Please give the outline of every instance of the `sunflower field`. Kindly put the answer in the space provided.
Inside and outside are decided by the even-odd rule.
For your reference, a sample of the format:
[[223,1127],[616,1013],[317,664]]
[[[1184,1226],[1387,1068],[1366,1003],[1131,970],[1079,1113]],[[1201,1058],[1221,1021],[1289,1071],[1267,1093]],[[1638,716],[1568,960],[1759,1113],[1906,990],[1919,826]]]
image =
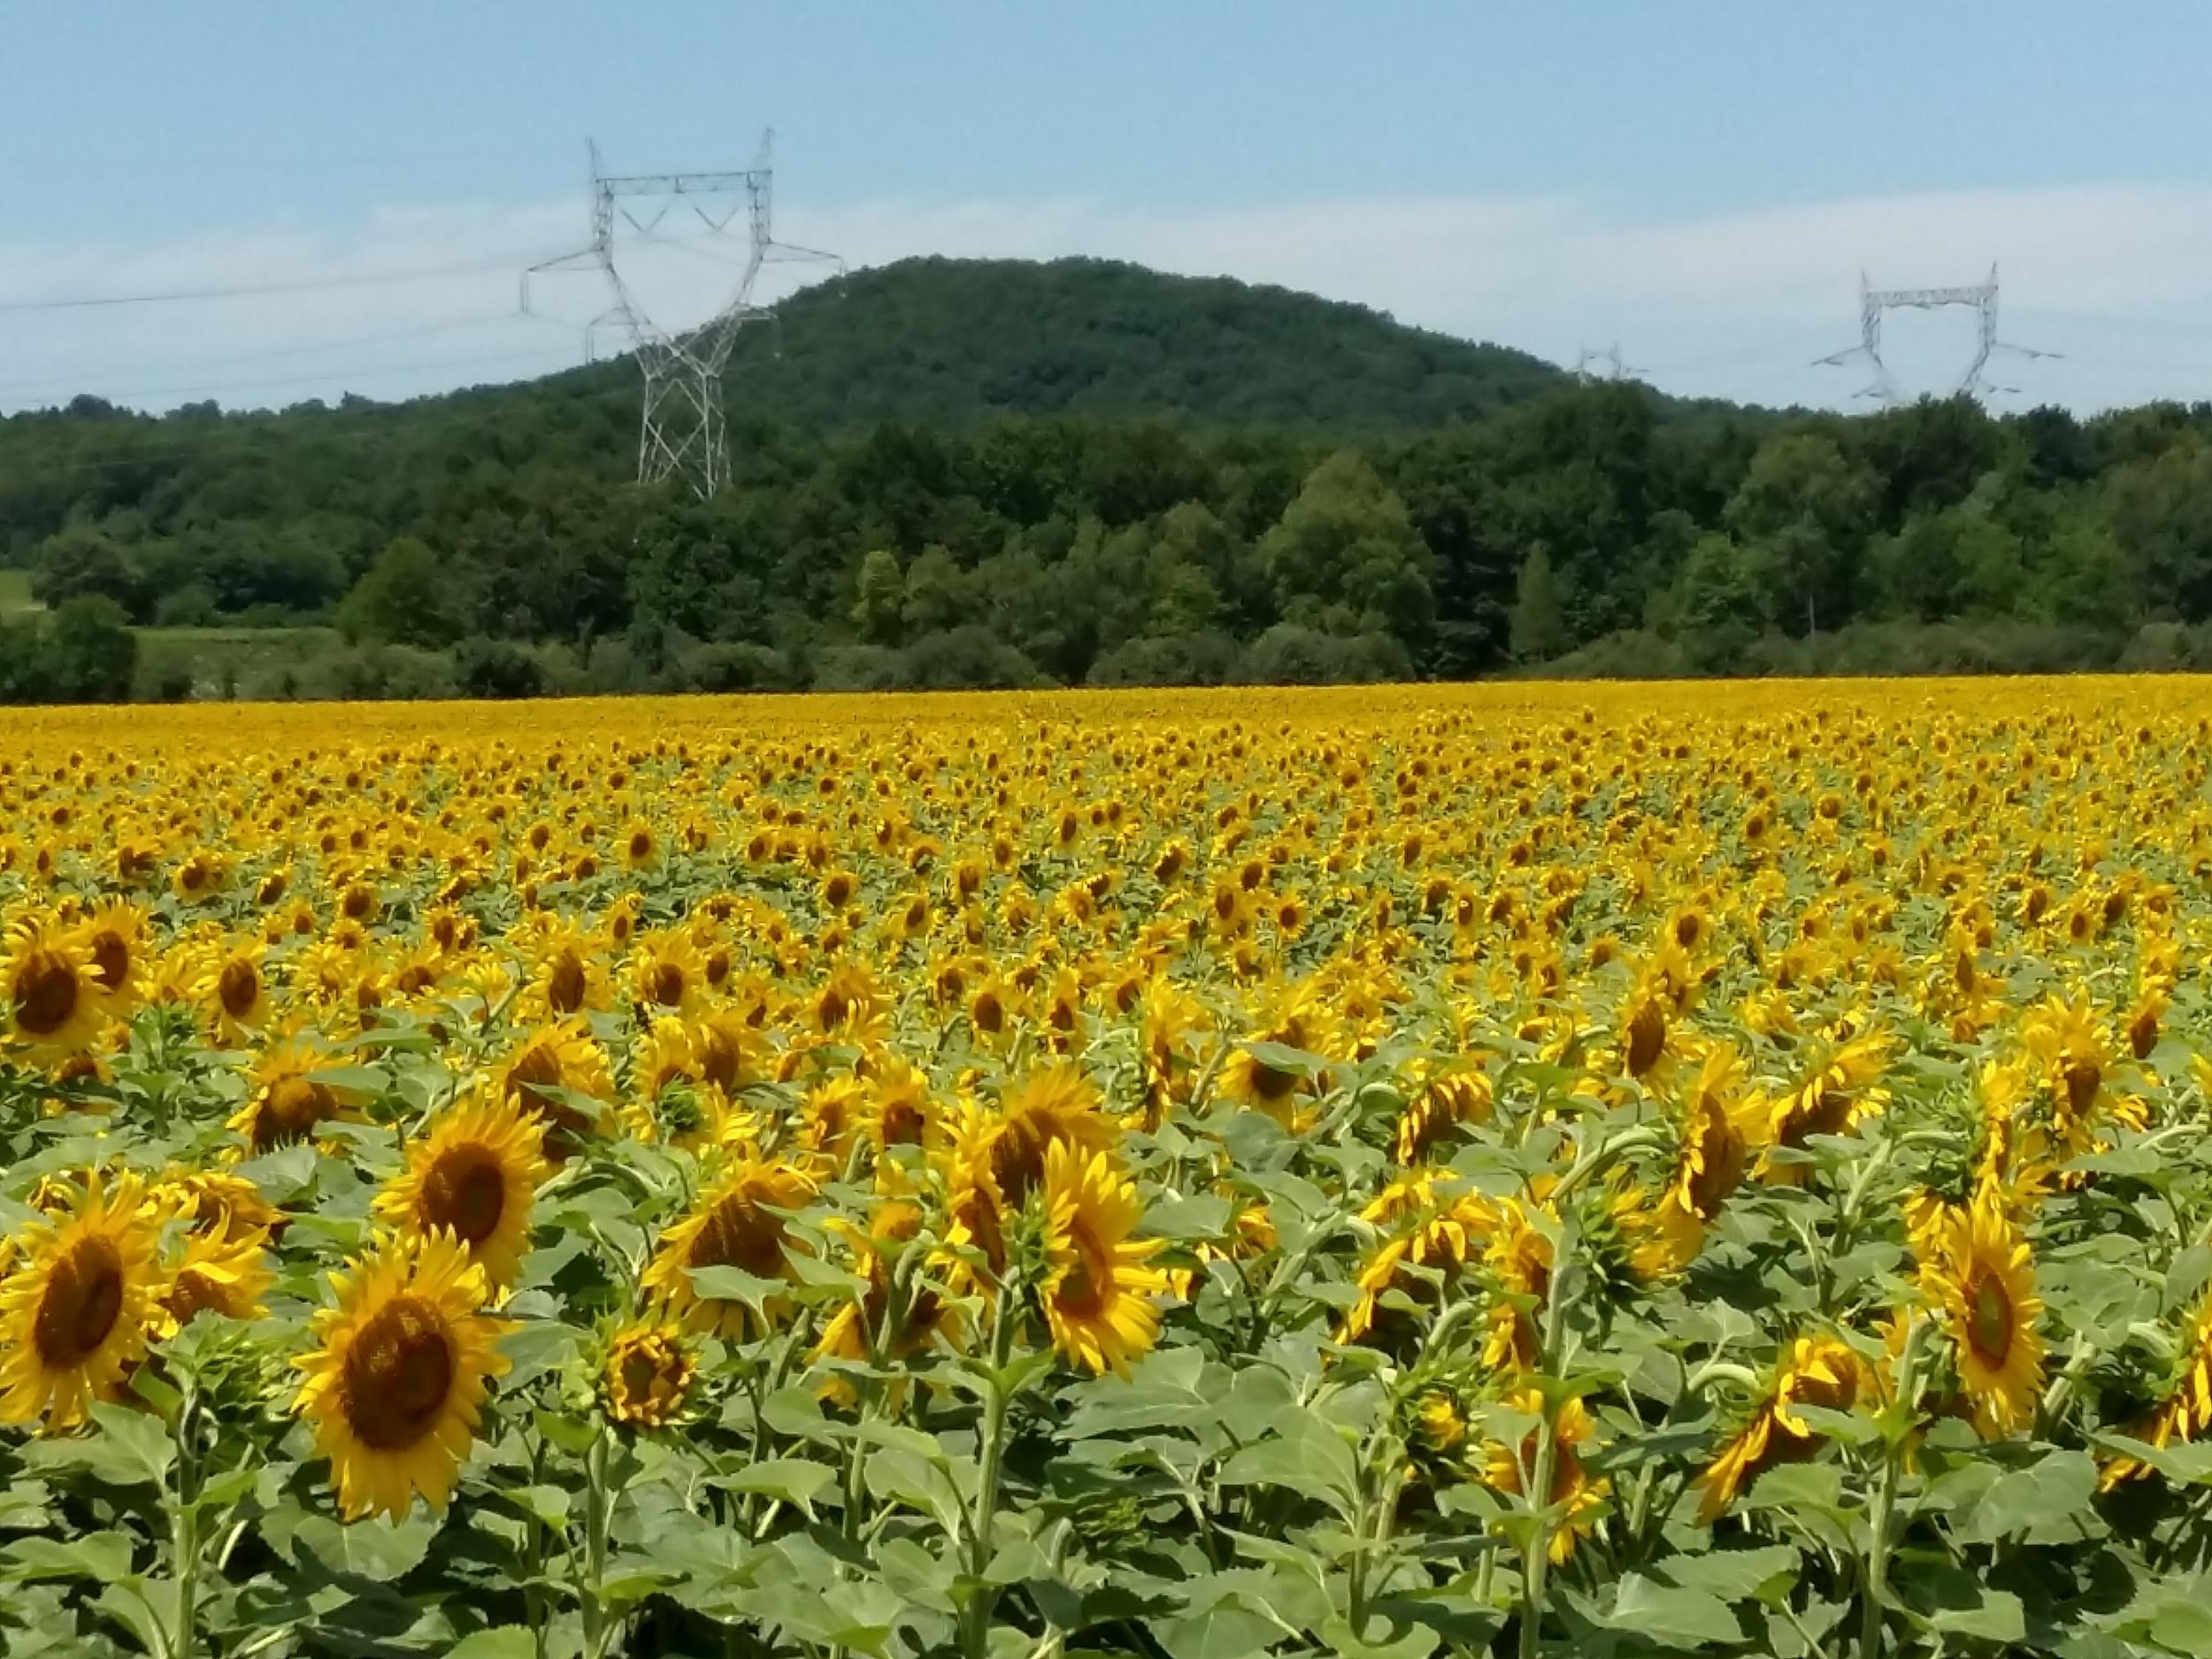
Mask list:
[[1240,1659],[1248,1655],[2117,1655],[2212,1653],[2211,690],[2151,680],[1006,695],[11,712],[0,803],[0,1654],[311,1655]]

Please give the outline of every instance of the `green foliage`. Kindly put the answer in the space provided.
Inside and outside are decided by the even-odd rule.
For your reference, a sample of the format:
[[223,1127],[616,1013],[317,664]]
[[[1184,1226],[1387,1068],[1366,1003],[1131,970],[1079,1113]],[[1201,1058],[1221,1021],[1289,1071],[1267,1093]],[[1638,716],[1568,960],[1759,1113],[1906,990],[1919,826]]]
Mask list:
[[[2078,634],[2076,655],[2110,664],[2145,624],[2212,622],[2212,405],[1993,419],[1969,400],[1932,401],[1861,419],[1675,403],[1632,384],[1572,385],[1531,357],[1412,331],[1371,312],[1281,291],[1099,264],[914,260],[806,290],[741,339],[729,380],[733,483],[712,502],[632,482],[634,368],[620,364],[409,403],[226,416],[204,407],[148,419],[92,400],[0,421],[0,617],[96,594],[147,625],[141,695],[332,695],[331,686],[511,684],[559,691],[930,683],[968,668],[991,680],[1120,683],[1402,673],[1463,678],[1567,658],[1602,641],[1647,634],[1627,655],[1699,672],[1834,661],[1828,637],[1906,641],[1893,625],[1968,622],[1978,639],[2013,624]],[[210,672],[165,632],[329,625],[349,641]],[[466,640],[506,641],[516,655],[451,654]],[[1313,643],[1387,640],[1387,652]],[[39,679],[19,661],[12,695]]]

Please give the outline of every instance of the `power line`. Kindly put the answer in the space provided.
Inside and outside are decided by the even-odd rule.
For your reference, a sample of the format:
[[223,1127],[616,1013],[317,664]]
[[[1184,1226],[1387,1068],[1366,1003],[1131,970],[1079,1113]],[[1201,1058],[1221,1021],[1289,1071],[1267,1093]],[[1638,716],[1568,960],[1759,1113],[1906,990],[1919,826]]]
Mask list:
[[96,396],[185,396],[231,389],[320,383],[370,377],[389,377],[445,369],[542,360],[557,349],[565,354],[565,349],[544,345],[526,351],[482,355],[433,361],[327,370],[309,373],[216,382],[163,386],[110,387],[107,393],[78,394]]
[[496,270],[511,271],[535,257],[526,255],[390,272],[230,287],[150,291],[133,294],[75,296],[34,300],[0,301],[0,313],[45,312],[245,298],[299,292],[334,290],[400,283]]

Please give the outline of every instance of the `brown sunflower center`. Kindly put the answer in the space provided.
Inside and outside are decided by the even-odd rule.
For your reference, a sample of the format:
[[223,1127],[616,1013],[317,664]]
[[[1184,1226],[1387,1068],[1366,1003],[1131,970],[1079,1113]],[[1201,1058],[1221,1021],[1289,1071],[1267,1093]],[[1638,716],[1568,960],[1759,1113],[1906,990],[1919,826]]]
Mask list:
[[653,1001],[663,1007],[676,1007],[682,1003],[687,989],[686,975],[682,967],[676,963],[664,962],[655,965],[651,973],[650,987]]
[[1079,1320],[1095,1318],[1105,1305],[1111,1290],[1113,1279],[1110,1255],[1079,1225],[1072,1232],[1073,1258],[1051,1294],[1054,1304],[1064,1317]]
[[75,1014],[81,992],[74,966],[65,958],[43,949],[30,952],[17,973],[13,997],[14,1019],[18,1029],[34,1037],[47,1037],[61,1030]]
[[345,1417],[355,1436],[374,1451],[399,1451],[413,1446],[433,1432],[451,1395],[457,1366],[445,1316],[433,1304],[414,1295],[402,1295],[387,1304],[363,1325],[347,1349],[342,1371]]
[[422,1183],[421,1214],[426,1227],[449,1229],[471,1246],[480,1243],[496,1231],[505,1210],[506,1195],[504,1174],[495,1154],[481,1144],[464,1144],[442,1154],[432,1164]]
[[687,1267],[734,1266],[760,1278],[782,1276],[787,1266],[783,1249],[785,1228],[781,1218],[764,1210],[743,1194],[725,1198],[710,1214],[691,1246],[687,1259]]
[[261,987],[257,971],[252,963],[240,958],[225,964],[218,977],[218,995],[224,1010],[234,1018],[242,1018],[252,1012],[258,1000]]
[[1636,1008],[1629,1025],[1626,1061],[1631,1076],[1640,1077],[1657,1063],[1664,1048],[1667,1036],[1667,1024],[1664,1010],[1655,1000],[1646,1000]]
[[2100,1067],[2094,1062],[2077,1061],[2065,1066],[2063,1079],[2069,1104],[2076,1115],[2086,1114],[2093,1104],[2101,1087],[2101,1078]]
[[703,1079],[727,1090],[735,1088],[739,1067],[739,1053],[736,1046],[724,1032],[710,1025],[701,1033],[695,1045],[695,1056]]
[[1747,1157],[1747,1143],[1728,1122],[1723,1110],[1710,1107],[1700,1114],[1695,1142],[1701,1165],[1687,1181],[1687,1194],[1692,1210],[1701,1219],[1710,1220],[1740,1182]]
[[305,1076],[281,1077],[270,1086],[255,1125],[257,1144],[266,1147],[302,1139],[336,1111],[336,1101],[328,1087]]
[[1255,1060],[1250,1068],[1251,1087],[1255,1094],[1262,1100],[1271,1102],[1280,1102],[1296,1091],[1300,1080],[1296,1073]]
[[115,1244],[108,1237],[92,1236],[79,1240],[54,1261],[33,1322],[33,1342],[42,1362],[50,1368],[68,1369],[81,1365],[104,1344],[120,1315],[126,1288],[122,1261]]
[[1969,1345],[1978,1358],[1991,1367],[2001,1366],[2010,1354],[2015,1330],[2015,1316],[2011,1299],[2003,1283],[1993,1274],[1983,1273],[1976,1278],[1970,1288],[1967,1334]]
[[582,1006],[588,987],[587,975],[583,964],[572,949],[564,949],[553,964],[546,979],[548,1002],[556,1012],[565,1014],[574,1012]]
[[128,941],[116,929],[104,927],[95,933],[88,942],[93,963],[93,975],[105,990],[112,992],[121,989],[127,979],[131,967],[131,953]]

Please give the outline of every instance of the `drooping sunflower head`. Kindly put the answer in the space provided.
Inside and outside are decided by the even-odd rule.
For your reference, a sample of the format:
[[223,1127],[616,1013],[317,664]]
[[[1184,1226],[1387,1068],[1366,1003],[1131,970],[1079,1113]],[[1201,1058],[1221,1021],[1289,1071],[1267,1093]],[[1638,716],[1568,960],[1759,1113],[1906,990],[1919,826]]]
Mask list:
[[182,1255],[169,1279],[161,1303],[169,1320],[180,1327],[204,1311],[242,1321],[266,1316],[260,1299],[275,1279],[265,1255],[264,1236],[253,1233],[231,1234],[195,1230],[184,1234]]
[[705,959],[689,931],[678,928],[639,935],[633,947],[629,977],[631,993],[639,1005],[655,1016],[687,1017],[698,1008],[708,989]]
[[320,1075],[333,1066],[328,1052],[314,1037],[303,1034],[285,1038],[265,1049],[257,1058],[249,1075],[249,1097],[228,1121],[228,1126],[246,1138],[253,1152],[263,1152],[309,1138],[326,1122],[343,1115],[353,1096]]
[[296,1363],[303,1376],[294,1409],[310,1423],[319,1449],[330,1460],[341,1514],[349,1520],[373,1513],[402,1517],[419,1494],[436,1510],[447,1504],[488,1394],[488,1382],[511,1366],[496,1345],[511,1326],[481,1311],[488,1290],[482,1272],[457,1241],[443,1234],[411,1240],[394,1239],[333,1278],[337,1303],[312,1316],[316,1348]]
[[990,1149],[992,1171],[999,1192],[1009,1204],[1018,1208],[1042,1179],[1049,1147],[1064,1141],[1086,1156],[1110,1147],[1119,1138],[1116,1125],[1101,1113],[1098,1090],[1077,1064],[1061,1062],[1028,1072],[1002,1094]]
[[0,1287],[0,1421],[27,1422],[42,1418],[50,1430],[65,1430],[85,1420],[91,1402],[116,1395],[129,1368],[145,1354],[165,1283],[157,1257],[161,1217],[137,1176],[88,1171],[69,1215],[35,1222],[15,1242],[15,1264]]
[[1133,1183],[1117,1173],[1106,1152],[1085,1153],[1069,1141],[1055,1140],[1047,1150],[1043,1177],[1046,1271],[1039,1293],[1055,1345],[1067,1360],[1098,1373],[1110,1370],[1126,1376],[1131,1361],[1147,1353],[1157,1340],[1159,1316],[1154,1299],[1168,1292],[1168,1274],[1145,1264],[1162,1241],[1133,1240],[1143,1210]]
[[[1568,1397],[1552,1412],[1553,1458],[1547,1506],[1564,1506],[1564,1516],[1552,1534],[1548,1553],[1555,1564],[1570,1559],[1579,1539],[1594,1529],[1598,1511],[1609,1492],[1609,1479],[1592,1477],[1584,1468],[1580,1455],[1594,1433],[1594,1422],[1580,1397]],[[1485,1456],[1484,1479],[1494,1490],[1515,1494],[1525,1494],[1538,1463],[1538,1432],[1531,1428],[1517,1444],[1495,1440],[1489,1444]],[[1542,1417],[1547,1410],[1541,1392],[1533,1387],[1513,1391],[1501,1402],[1521,1417]]]
[[536,1112],[548,1125],[547,1150],[557,1159],[572,1155],[586,1138],[604,1132],[609,1113],[605,1105],[616,1093],[603,1051],[581,1018],[545,1025],[529,1033],[495,1074],[499,1097],[518,1110]]
[[761,1298],[755,1310],[741,1300],[703,1293],[692,1278],[693,1270],[733,1267],[760,1281],[793,1279],[790,1253],[809,1248],[790,1229],[791,1216],[813,1201],[817,1188],[812,1178],[798,1168],[755,1157],[740,1157],[703,1194],[692,1211],[667,1230],[643,1276],[643,1287],[689,1328],[739,1339],[749,1329],[772,1323],[788,1310],[787,1299],[772,1295]]
[[375,1213],[409,1240],[443,1233],[458,1240],[495,1293],[512,1286],[529,1242],[530,1216],[537,1188],[550,1171],[542,1155],[543,1123],[534,1114],[522,1111],[512,1102],[486,1094],[443,1113],[407,1148],[407,1167],[375,1198]]
[[696,1362],[681,1327],[672,1321],[649,1317],[632,1321],[615,1333],[608,1344],[600,1391],[607,1413],[613,1421],[634,1428],[664,1429],[680,1419],[688,1401],[696,1376]]
[[1470,1063],[1445,1070],[1418,1081],[1400,1117],[1393,1144],[1397,1163],[1409,1166],[1423,1163],[1455,1127],[1477,1125],[1488,1120],[1494,1108],[1494,1087],[1486,1071]]

